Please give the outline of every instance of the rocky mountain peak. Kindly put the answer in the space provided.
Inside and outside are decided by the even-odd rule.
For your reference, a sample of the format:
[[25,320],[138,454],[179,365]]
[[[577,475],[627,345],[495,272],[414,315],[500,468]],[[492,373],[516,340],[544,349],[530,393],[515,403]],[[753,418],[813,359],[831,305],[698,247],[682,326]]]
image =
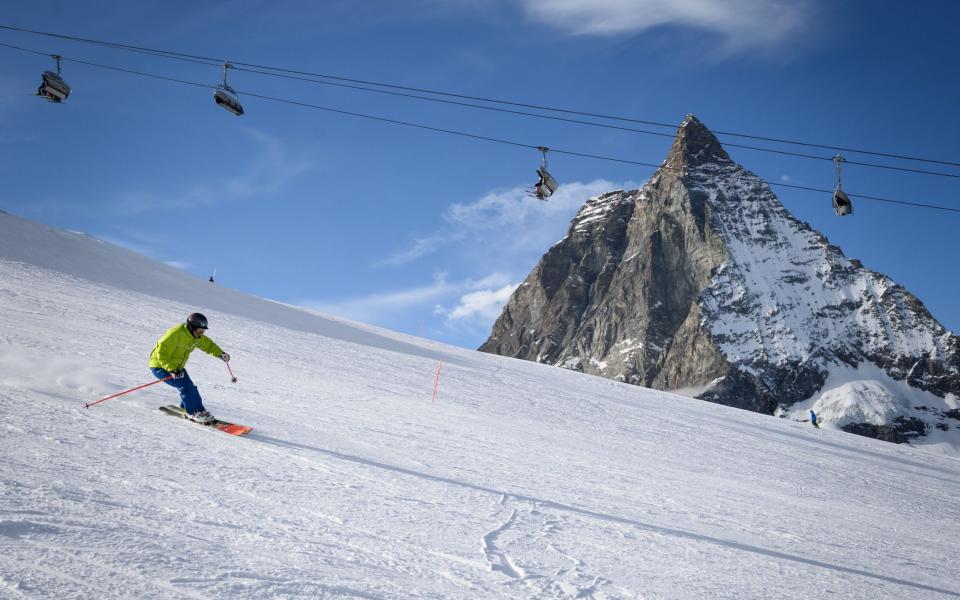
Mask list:
[[695,167],[705,163],[714,162],[731,162],[730,157],[722,147],[719,141],[709,129],[692,114],[688,114],[678,129],[677,134],[667,158],[667,165],[677,169],[684,169],[688,167]]
[[655,389],[675,390],[704,400],[804,421],[812,408],[826,423],[894,442],[942,434],[960,442],[960,338],[944,329],[914,296],[888,278],[844,256],[841,250],[786,210],[766,182],[730,159],[715,136],[695,117],[689,114],[680,126],[664,166],[639,190],[615,190],[587,200],[572,222],[566,236],[550,248],[509,301],[481,350],[556,365]]

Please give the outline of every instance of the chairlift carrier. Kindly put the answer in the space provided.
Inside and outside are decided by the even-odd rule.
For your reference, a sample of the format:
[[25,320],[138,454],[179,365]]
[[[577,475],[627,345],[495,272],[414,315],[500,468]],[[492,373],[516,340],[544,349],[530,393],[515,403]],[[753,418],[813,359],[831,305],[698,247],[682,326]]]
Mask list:
[[836,186],[833,194],[832,205],[837,215],[842,217],[853,213],[852,203],[846,193],[841,189],[841,163],[846,161],[842,155],[838,154],[833,159],[836,166]]
[[535,185],[531,195],[540,200],[545,200],[551,196],[559,186],[557,182],[547,170],[547,154],[549,148],[542,146],[537,148],[543,154],[542,162],[542,166],[537,169],[537,173],[539,177],[538,181]]
[[227,70],[232,67],[231,63],[224,61],[224,69],[223,80],[221,84],[217,86],[213,96],[215,103],[236,116],[243,116],[244,110],[238,98],[236,91],[227,84]]
[[56,103],[60,103],[68,97],[71,91],[70,87],[64,80],[61,75],[61,55],[51,55],[57,64],[57,72],[45,71],[42,74],[42,82],[38,89],[37,95],[50,102]]

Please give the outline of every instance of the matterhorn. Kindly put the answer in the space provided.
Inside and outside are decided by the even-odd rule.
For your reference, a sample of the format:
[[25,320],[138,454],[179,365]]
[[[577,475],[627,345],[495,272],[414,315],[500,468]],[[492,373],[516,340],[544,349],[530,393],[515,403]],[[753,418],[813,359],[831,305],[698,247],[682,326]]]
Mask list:
[[799,421],[814,410],[823,425],[895,442],[916,440],[960,446],[960,345],[958,337],[937,323],[920,300],[886,276],[866,268],[785,209],[766,182],[730,159],[715,136],[690,114],[680,126],[667,159],[641,189],[613,191],[588,199],[571,223],[566,236],[549,249],[508,302],[481,351],[535,361]]

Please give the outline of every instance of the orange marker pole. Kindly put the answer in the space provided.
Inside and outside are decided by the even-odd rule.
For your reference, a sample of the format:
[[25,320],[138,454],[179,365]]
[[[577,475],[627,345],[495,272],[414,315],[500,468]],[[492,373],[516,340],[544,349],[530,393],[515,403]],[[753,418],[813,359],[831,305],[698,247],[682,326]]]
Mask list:
[[442,365],[442,360],[438,364],[436,372],[435,384],[433,390],[432,403],[435,403],[435,400],[438,387],[441,369]]

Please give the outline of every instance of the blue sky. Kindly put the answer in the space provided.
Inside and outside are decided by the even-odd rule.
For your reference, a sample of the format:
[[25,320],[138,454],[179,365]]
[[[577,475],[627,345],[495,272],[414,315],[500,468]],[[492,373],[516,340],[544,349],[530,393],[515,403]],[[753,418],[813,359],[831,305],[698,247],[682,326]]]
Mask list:
[[[75,91],[64,105],[51,105],[31,96],[52,59],[0,46],[0,209],[55,226],[90,233],[207,278],[215,268],[220,285],[467,347],[482,344],[509,293],[527,275],[589,195],[642,184],[654,170],[648,167],[551,153],[550,170],[563,185],[547,204],[526,197],[541,156],[532,149],[450,135],[245,96],[246,92],[517,142],[656,164],[666,156],[670,138],[473,109],[235,71],[229,74],[248,114],[237,118],[213,105],[210,90],[83,65],[79,60],[213,85],[223,76],[219,68],[0,29],[0,42],[65,57],[62,72]],[[144,47],[404,86],[677,124],[690,112],[713,129],[960,162],[956,28],[960,7],[950,1],[921,3],[730,0],[433,0],[342,2],[234,2],[5,2],[0,24]],[[835,217],[827,195],[774,187],[786,207],[866,266],[890,276],[917,295],[946,327],[960,333],[960,273],[955,258],[960,214],[856,199],[853,217]],[[848,165],[843,188],[855,194],[958,207],[960,180]],[[728,147],[731,157],[771,182],[828,189],[834,183],[833,163]],[[846,153],[848,159],[958,174],[960,168]],[[829,158],[831,150],[765,145]],[[720,135],[721,142],[759,145],[764,143]],[[673,134],[669,129],[633,124],[636,128]]]

